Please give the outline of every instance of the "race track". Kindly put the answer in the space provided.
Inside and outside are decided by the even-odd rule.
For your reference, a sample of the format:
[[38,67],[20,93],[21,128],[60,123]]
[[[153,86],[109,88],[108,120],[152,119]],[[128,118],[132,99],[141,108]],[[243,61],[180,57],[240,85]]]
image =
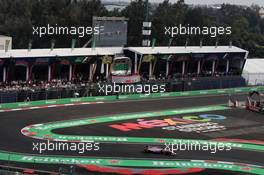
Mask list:
[[[73,158],[88,159],[95,160],[99,159],[106,160],[119,160],[124,163],[124,166],[131,166],[132,160],[142,161],[142,166],[135,164],[133,168],[141,167],[145,168],[150,161],[177,161],[180,163],[186,161],[194,162],[199,160],[208,164],[212,163],[212,168],[204,168],[212,170],[204,170],[207,174],[213,170],[213,173],[228,174],[229,171],[225,171],[220,167],[213,167],[213,164],[218,164],[226,162],[232,163],[233,168],[229,168],[230,172],[236,174],[240,173],[243,174],[251,173],[260,174],[264,172],[264,142],[264,133],[263,114],[259,114],[247,111],[244,109],[231,109],[224,105],[228,99],[228,95],[222,95],[212,96],[186,97],[178,97],[172,98],[154,99],[142,101],[125,101],[107,102],[100,104],[83,105],[21,111],[17,111],[0,113],[1,121],[0,125],[1,139],[0,150],[34,156],[55,156],[59,157],[63,155]],[[135,123],[141,121],[154,120],[161,120],[171,117],[183,119],[192,116],[206,115],[224,116],[225,119],[210,121],[225,128],[221,130],[209,132],[183,132],[179,130],[168,130],[161,127],[143,128],[125,131],[110,126],[115,125],[121,125],[124,123]],[[231,151],[220,151],[216,153],[211,153],[208,151],[178,151],[176,156],[171,156],[156,154],[147,154],[142,152],[145,145],[161,145],[168,141],[178,142],[178,139],[208,141],[229,141],[233,143]],[[39,142],[46,140],[54,141],[54,137],[59,141],[69,141],[76,142],[92,140],[95,142],[100,142],[100,150],[81,153],[70,151],[46,151],[40,154],[33,148],[32,143]],[[22,161],[14,162],[9,158],[13,165],[32,167],[32,163],[36,163],[33,167],[43,169],[50,169],[48,165],[38,158],[33,161]],[[37,130],[41,127],[38,124],[52,128],[50,130]],[[123,115],[123,119],[110,121],[109,118],[119,117]],[[236,99],[245,99],[245,95],[237,95]],[[55,163],[52,169],[56,169],[62,163]],[[116,137],[116,140],[109,139],[109,137]],[[54,124],[61,124],[57,127],[53,127]],[[8,163],[2,159],[2,163]],[[188,124],[198,124],[196,122]],[[100,136],[105,136],[105,138],[100,138]],[[65,140],[59,138],[61,138],[68,138]],[[183,120],[179,122],[187,122]]]

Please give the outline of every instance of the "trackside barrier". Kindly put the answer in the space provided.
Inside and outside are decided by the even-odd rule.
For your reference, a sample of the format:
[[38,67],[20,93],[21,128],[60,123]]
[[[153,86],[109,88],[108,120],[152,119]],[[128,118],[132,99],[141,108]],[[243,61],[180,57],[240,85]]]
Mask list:
[[55,105],[64,104],[75,103],[90,102],[103,101],[107,101],[116,100],[116,96],[97,96],[95,97],[91,97],[73,98],[69,98],[50,100],[45,100],[28,102],[10,103],[2,104],[0,105],[0,109],[8,109],[17,108],[30,107],[48,105]]
[[139,94],[125,95],[121,95],[117,98],[120,99],[136,99],[153,98],[168,97],[187,96],[205,95],[224,94],[230,94],[247,92],[256,90],[261,91],[263,91],[264,90],[264,86],[260,86],[256,87],[249,87],[235,88],[221,89],[203,90],[190,91],[180,92],[176,92],[158,93],[153,93],[148,95],[144,94]]
[[0,104],[0,109],[11,109],[15,108],[32,107],[36,106],[53,105],[65,104],[74,103],[90,102],[105,101],[126,100],[126,99],[130,100],[137,99],[144,99],[155,98],[168,97],[187,96],[206,95],[223,94],[227,94],[240,93],[247,92],[255,90],[262,91],[264,90],[264,86],[258,86],[256,87],[251,87],[233,88],[223,89],[203,90],[189,91],[181,92],[177,92],[157,93],[153,93],[148,95],[144,94],[138,94],[122,95],[114,96],[116,95],[108,96],[99,96],[91,97],[73,98],[69,98],[50,100],[46,100],[27,102],[12,103]]

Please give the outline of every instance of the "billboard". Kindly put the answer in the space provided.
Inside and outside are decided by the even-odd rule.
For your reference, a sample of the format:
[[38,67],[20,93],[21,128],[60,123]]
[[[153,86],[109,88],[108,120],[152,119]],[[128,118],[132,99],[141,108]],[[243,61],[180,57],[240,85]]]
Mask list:
[[123,46],[127,44],[127,20],[129,19],[122,17],[93,17],[93,27],[98,27],[100,28],[100,32],[99,35],[94,35],[95,43],[96,41],[96,46]]

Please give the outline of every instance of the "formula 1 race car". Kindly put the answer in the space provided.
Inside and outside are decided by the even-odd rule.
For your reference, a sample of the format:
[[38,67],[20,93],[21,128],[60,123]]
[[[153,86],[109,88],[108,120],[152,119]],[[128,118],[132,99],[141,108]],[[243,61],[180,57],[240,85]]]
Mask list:
[[148,146],[148,145],[144,148],[144,152],[147,153],[159,154],[170,155],[174,155],[177,154],[171,151],[172,150],[167,150],[159,146]]
[[253,92],[249,92],[248,96],[246,101],[238,101],[233,99],[233,97],[229,96],[229,106],[239,108],[244,108],[251,111],[262,113],[264,113],[264,94],[257,91],[251,91]]
[[250,110],[255,112],[264,113],[264,94],[261,93],[257,91],[254,91],[249,93],[246,105],[246,109]]

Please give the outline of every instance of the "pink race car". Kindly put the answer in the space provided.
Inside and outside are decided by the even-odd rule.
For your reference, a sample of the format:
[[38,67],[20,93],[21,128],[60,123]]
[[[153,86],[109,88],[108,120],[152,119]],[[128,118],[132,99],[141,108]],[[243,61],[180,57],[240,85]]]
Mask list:
[[147,145],[144,149],[144,152],[147,153],[159,154],[170,155],[174,155],[177,154],[170,151],[172,150],[166,150],[163,148],[159,146],[151,146]]

